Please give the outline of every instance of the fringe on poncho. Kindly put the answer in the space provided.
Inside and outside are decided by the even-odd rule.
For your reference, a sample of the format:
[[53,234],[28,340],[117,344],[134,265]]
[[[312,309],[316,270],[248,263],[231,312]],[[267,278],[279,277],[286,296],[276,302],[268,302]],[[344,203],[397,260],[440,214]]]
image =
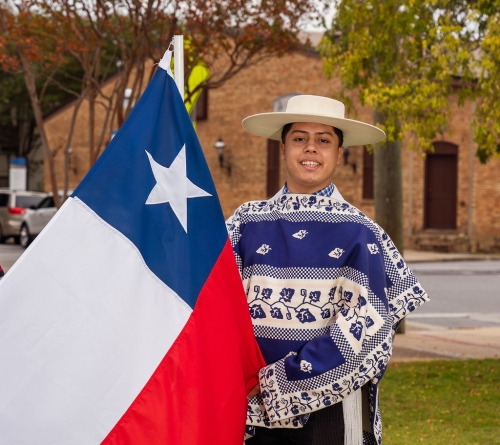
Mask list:
[[428,301],[427,295],[385,231],[358,209],[344,201],[312,195],[286,194],[264,201],[254,201],[243,204],[227,221],[230,238],[246,292],[255,335],[268,365],[260,370],[261,396],[255,396],[248,402],[247,431],[251,436],[253,425],[274,428],[295,428],[304,426],[310,413],[342,401],[365,385],[368,392],[367,415],[371,428],[363,428],[363,444],[382,443],[382,426],[378,402],[378,386],[391,356],[394,336],[398,325],[406,315]]

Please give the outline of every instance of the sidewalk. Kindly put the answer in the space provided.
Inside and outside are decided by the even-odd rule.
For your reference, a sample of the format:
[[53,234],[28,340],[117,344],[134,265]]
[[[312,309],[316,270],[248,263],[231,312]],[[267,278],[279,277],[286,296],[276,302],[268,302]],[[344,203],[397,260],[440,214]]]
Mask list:
[[[411,314],[406,321],[406,334],[397,334],[394,345],[392,361],[407,361],[449,359],[467,359],[500,358],[500,326],[468,329],[451,329],[412,321]],[[500,254],[445,253],[409,250],[405,250],[405,260],[410,263],[427,262],[486,260],[500,260]]]
[[449,253],[445,252],[421,251],[407,249],[404,252],[404,258],[407,263],[426,262],[458,261],[471,260],[500,260],[500,254],[469,253]]
[[395,338],[392,361],[401,361],[432,360],[439,359],[469,359],[500,358],[500,326],[468,329],[451,329],[415,322],[410,319],[406,323],[406,334],[397,334]]
[[[428,324],[421,323],[417,320],[412,321],[411,313],[406,322],[406,334],[396,334],[392,361],[408,361],[441,359],[500,358],[500,326],[468,329],[450,329]],[[412,263],[475,260],[500,260],[500,254],[445,253],[409,250],[405,250],[405,260],[411,265]],[[18,254],[13,252],[12,257],[6,256],[2,265],[6,271],[17,258]],[[11,264],[7,259],[12,259]]]

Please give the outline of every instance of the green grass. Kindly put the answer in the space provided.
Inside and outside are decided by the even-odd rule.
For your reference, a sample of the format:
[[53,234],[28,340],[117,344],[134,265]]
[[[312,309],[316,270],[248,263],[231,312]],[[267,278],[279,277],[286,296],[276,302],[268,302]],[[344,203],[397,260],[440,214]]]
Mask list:
[[485,360],[445,361],[391,363],[380,385],[380,401],[383,423],[383,445],[413,445],[417,444],[440,445],[489,445],[500,444],[500,360],[489,359]]

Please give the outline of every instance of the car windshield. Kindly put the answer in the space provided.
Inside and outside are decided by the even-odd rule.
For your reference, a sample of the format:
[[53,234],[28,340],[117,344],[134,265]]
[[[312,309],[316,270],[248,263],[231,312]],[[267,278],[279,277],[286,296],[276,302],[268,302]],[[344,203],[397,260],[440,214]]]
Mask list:
[[45,197],[41,196],[35,196],[20,195],[16,196],[16,207],[23,208],[28,208],[32,206],[35,206]]
[[48,197],[46,198],[45,198],[40,202],[36,208],[39,209],[44,208],[48,208],[55,207],[53,197]]

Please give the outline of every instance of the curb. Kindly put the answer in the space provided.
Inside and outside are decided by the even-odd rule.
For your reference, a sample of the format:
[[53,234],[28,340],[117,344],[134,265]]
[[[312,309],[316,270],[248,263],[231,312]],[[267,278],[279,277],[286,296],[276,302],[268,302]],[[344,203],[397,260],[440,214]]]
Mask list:
[[500,261],[500,254],[465,253],[451,253],[445,252],[423,251],[419,251],[410,249],[406,249],[403,256],[407,263],[430,262],[459,261]]
[[487,358],[500,359],[500,327],[492,327],[461,329],[450,329],[408,321],[407,326],[407,332],[403,334],[397,334],[394,343],[393,356],[391,360],[396,361],[404,361],[460,359],[483,359]]

